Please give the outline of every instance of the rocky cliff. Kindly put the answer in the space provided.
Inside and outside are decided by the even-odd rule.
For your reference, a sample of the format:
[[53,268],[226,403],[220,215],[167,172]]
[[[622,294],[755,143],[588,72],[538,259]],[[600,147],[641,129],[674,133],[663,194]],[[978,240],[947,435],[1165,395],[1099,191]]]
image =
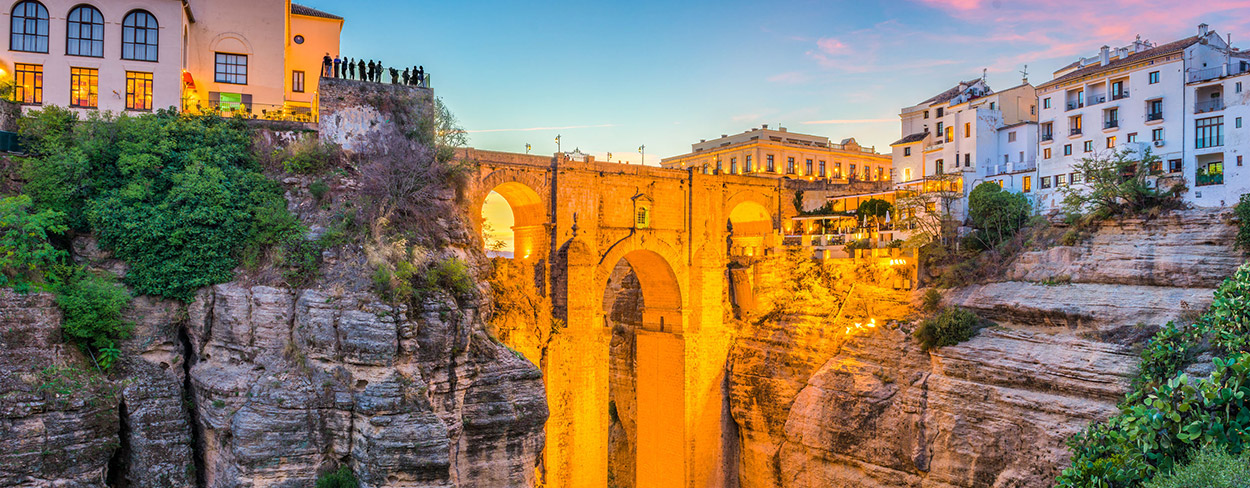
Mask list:
[[884,486],[889,487],[1046,487],[1069,461],[1065,440],[1091,422],[1111,415],[1136,371],[1136,347],[1155,325],[1191,315],[1209,305],[1212,290],[1243,258],[1230,247],[1235,230],[1226,214],[1194,211],[1174,214],[1152,221],[1125,221],[1106,224],[1079,244],[1025,252],[1010,265],[1005,280],[948,291],[944,302],[969,308],[998,323],[964,343],[923,353],[909,333],[915,318],[898,317],[899,321],[861,333],[844,334],[849,318],[820,319],[801,316],[755,324],[738,342],[731,362],[732,406],[743,444],[740,480],[742,487]]

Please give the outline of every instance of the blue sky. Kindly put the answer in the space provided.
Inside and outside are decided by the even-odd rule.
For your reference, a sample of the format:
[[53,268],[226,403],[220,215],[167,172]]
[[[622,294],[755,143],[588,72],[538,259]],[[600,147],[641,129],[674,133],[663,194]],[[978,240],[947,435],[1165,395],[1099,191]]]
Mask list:
[[851,136],[884,152],[899,135],[898,111],[987,69],[990,86],[1000,89],[1019,84],[1024,63],[1034,85],[1048,80],[1052,71],[1080,57],[1093,55],[1101,45],[1123,46],[1137,35],[1160,44],[1194,34],[1203,21],[1222,34],[1232,32],[1234,45],[1250,47],[1250,28],[1250,0],[1188,2],[1129,0],[1036,2],[1011,0],[817,1],[727,1],[533,2],[357,0],[300,0],[302,4],[345,16],[342,55],[378,59],[397,66],[422,64],[432,76],[433,86],[469,132],[472,147],[520,152],[531,142],[535,153],[554,154],[556,134],[563,135],[564,150],[578,148],[602,158],[638,160],[637,146],[646,144],[648,163],[689,151],[691,143],[763,124],[840,139]]

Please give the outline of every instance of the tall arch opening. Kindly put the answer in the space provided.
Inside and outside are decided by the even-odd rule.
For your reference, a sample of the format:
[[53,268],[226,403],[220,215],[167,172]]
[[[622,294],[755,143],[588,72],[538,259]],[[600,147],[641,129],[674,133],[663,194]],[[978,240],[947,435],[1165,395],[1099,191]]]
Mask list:
[[684,486],[683,446],[685,417],[683,324],[680,287],[672,268],[663,257],[652,251],[639,250],[628,253],[615,264],[607,281],[603,298],[604,325],[610,329],[608,389],[608,486],[629,487]]
[[762,204],[752,201],[744,201],[733,207],[729,213],[727,225],[730,230],[729,255],[734,256],[754,256],[763,254],[765,240],[773,231],[773,220],[771,215]]
[[490,257],[505,257],[526,260],[537,260],[543,258],[546,250],[545,241],[545,212],[541,197],[535,190],[521,183],[507,182],[499,185],[492,189],[483,200],[481,210],[481,229],[486,250]]

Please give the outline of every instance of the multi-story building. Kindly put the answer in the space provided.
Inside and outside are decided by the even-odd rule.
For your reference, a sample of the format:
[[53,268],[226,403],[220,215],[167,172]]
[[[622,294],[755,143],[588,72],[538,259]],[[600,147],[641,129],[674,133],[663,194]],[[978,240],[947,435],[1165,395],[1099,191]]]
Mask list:
[[786,128],[770,129],[764,125],[736,135],[722,135],[719,139],[703,140],[693,145],[690,153],[663,159],[660,166],[676,169],[696,168],[705,173],[730,174],[743,174],[846,183],[850,181],[890,181],[891,160],[888,156],[877,153],[874,148],[860,146],[852,137],[832,144],[827,137],[790,132]]
[[[900,113],[903,138],[892,144],[895,186],[902,188],[921,188],[936,175],[957,174],[957,184],[965,194],[982,181],[993,181],[1013,191],[1028,191],[1036,164],[1037,102],[1034,88],[1027,82],[1000,92],[994,92],[982,77],[961,83],[916,105],[904,108]],[[951,211],[958,219],[964,215],[963,203],[958,201]]]
[[322,60],[325,54],[337,55],[343,18],[281,0],[145,0],[125,3],[94,0],[17,0],[1,11],[8,16],[0,24],[8,28],[8,49],[0,59],[0,67],[15,83],[14,100],[26,106],[57,105],[83,110],[143,111],[170,107],[186,109],[213,107],[244,110],[255,114],[305,112],[313,111]]
[[1081,59],[1055,72],[1052,80],[1037,87],[1041,104],[1037,199],[1041,212],[1059,208],[1063,187],[1082,183],[1074,165],[1084,158],[1106,156],[1117,150],[1149,151],[1160,159],[1159,168],[1165,175],[1184,178],[1192,186],[1188,196],[1196,204],[1219,205],[1219,200],[1227,197],[1222,191],[1215,199],[1210,189],[1203,191],[1203,187],[1222,184],[1223,176],[1209,176],[1200,182],[1196,181],[1197,165],[1204,165],[1204,171],[1222,172],[1224,158],[1232,153],[1223,150],[1224,82],[1235,85],[1232,66],[1240,69],[1240,64],[1233,63],[1228,43],[1203,23],[1195,36],[1160,45],[1138,39],[1126,46],[1114,49],[1104,45],[1097,56]]
[[1250,194],[1250,172],[1247,168],[1245,159],[1250,150],[1250,77],[1250,53],[1223,48],[1215,51],[1202,50],[1207,57],[1194,59],[1187,64],[1185,75],[1185,128],[1193,136],[1184,138],[1183,143],[1185,148],[1181,172],[1188,184],[1185,199],[1195,206],[1220,207],[1235,205],[1241,195]]

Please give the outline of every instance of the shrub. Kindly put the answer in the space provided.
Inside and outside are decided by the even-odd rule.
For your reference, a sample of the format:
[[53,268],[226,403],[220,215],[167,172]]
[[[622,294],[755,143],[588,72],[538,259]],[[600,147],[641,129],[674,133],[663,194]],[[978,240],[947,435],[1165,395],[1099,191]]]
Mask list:
[[979,185],[970,192],[968,203],[969,221],[977,230],[971,236],[979,242],[982,249],[989,249],[1009,239],[1024,226],[1032,212],[1031,204],[1025,194],[1005,191],[996,183],[985,182]]
[[1240,455],[1233,455],[1222,449],[1211,445],[1207,445],[1198,450],[1191,458],[1189,462],[1179,466],[1170,473],[1156,478],[1145,484],[1143,488],[1243,488],[1250,485],[1250,451],[1242,451]]
[[929,288],[922,297],[922,310],[928,312],[935,312],[939,309],[942,297],[942,295],[935,288]]
[[945,309],[936,316],[923,321],[913,333],[923,350],[927,351],[931,349],[958,344],[971,338],[976,333],[980,320],[973,312],[957,307],[951,307]]
[[455,257],[436,262],[426,274],[426,287],[443,289],[457,297],[469,297],[477,287],[469,272],[467,265],[461,260]]
[[321,202],[323,198],[329,191],[329,186],[323,179],[319,178],[309,185],[309,191],[317,202]]
[[1063,196],[1062,205],[1065,213],[1071,215],[1085,215],[1087,219],[1098,220],[1119,216],[1155,215],[1165,210],[1181,208],[1184,204],[1181,197],[1187,189],[1184,184],[1165,185],[1152,183],[1151,178],[1160,174],[1162,170],[1155,170],[1161,159],[1148,149],[1140,152],[1132,147],[1111,153],[1082,159],[1073,166],[1074,172],[1079,173],[1084,184],[1063,186],[1060,190]]
[[98,275],[79,269],[68,272],[62,284],[58,284],[56,301],[63,313],[62,329],[65,336],[93,357],[102,368],[108,369],[119,356],[118,341],[129,336],[133,325],[123,319],[123,312],[128,305],[131,297],[128,291],[110,275]]
[[32,211],[33,201],[27,196],[22,195],[0,199],[0,287],[9,286],[20,292],[29,291],[30,285],[44,282],[44,273],[65,260],[67,253],[54,247],[49,240],[50,235],[63,233],[68,230],[64,223],[64,214],[53,210]]
[[319,173],[330,167],[338,166],[342,158],[342,150],[337,144],[321,141],[316,137],[305,137],[288,146],[289,155],[283,162],[283,166],[286,172],[296,174],[314,174]]
[[318,478],[315,484],[315,488],[359,488],[359,482],[349,467],[343,466],[336,471],[327,473]]
[[1239,202],[1234,208],[1234,212],[1239,221],[1239,229],[1235,241],[1236,247],[1244,251],[1250,251],[1250,194],[1241,195]]

